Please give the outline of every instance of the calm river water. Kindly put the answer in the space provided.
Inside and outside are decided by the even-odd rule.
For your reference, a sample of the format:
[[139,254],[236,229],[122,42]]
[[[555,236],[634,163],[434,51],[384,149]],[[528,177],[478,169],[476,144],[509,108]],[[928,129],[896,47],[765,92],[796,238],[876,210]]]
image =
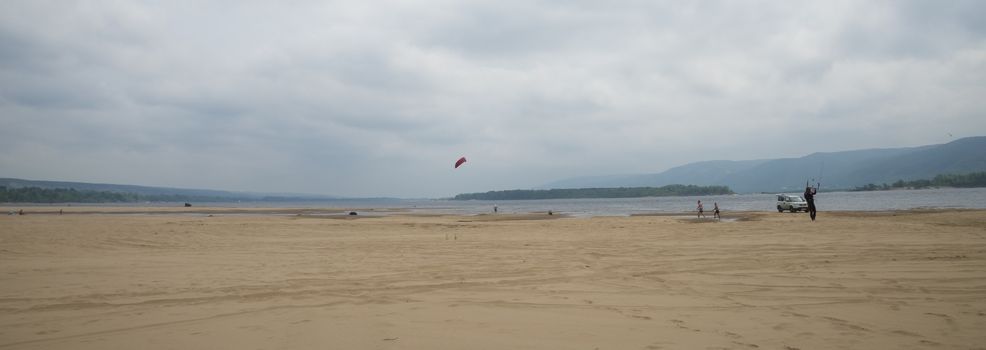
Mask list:
[[[775,194],[739,194],[737,195],[633,198],[615,199],[558,199],[550,200],[466,201],[417,199],[364,199],[308,202],[247,202],[225,203],[199,203],[203,206],[236,207],[291,207],[314,208],[340,208],[354,210],[374,208],[399,208],[421,213],[443,213],[468,215],[491,213],[495,205],[501,213],[523,213],[552,211],[556,213],[578,216],[626,216],[636,214],[690,212],[695,210],[697,200],[702,200],[709,215],[715,201],[723,211],[774,211],[776,204]],[[821,192],[815,198],[819,211],[867,211],[900,210],[922,208],[986,208],[986,188],[957,189],[947,188],[942,189],[877,191],[869,192]],[[150,203],[146,204],[125,204],[120,206],[139,206],[183,205],[180,203]]]
[[[502,213],[521,213],[551,210],[555,212],[578,216],[624,215],[654,213],[686,212],[695,210],[697,200],[702,200],[707,212],[711,212],[714,202],[718,202],[722,211],[768,211],[775,210],[777,197],[773,194],[741,194],[737,195],[633,198],[621,199],[578,199],[499,201],[407,201],[420,210],[435,210],[466,214],[489,213],[495,204]],[[816,195],[816,204],[819,210],[864,211],[898,210],[922,208],[986,208],[986,188],[950,189],[903,190],[862,192],[823,192]]]

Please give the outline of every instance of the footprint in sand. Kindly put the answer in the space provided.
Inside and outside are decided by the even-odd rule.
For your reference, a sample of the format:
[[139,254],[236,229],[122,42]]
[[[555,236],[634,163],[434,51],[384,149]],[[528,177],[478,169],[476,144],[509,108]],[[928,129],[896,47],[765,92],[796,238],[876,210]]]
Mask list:
[[895,330],[890,333],[892,333],[896,335],[901,335],[915,337],[922,337],[922,335],[913,332],[902,330]]
[[689,330],[696,332],[701,332],[701,330],[685,326],[684,324],[685,322],[681,320],[675,319],[669,320],[679,328]]
[[737,339],[742,338],[742,336],[736,333],[731,332],[727,331],[724,331],[723,334],[731,338]]
[[927,315],[935,316],[943,319],[946,323],[948,325],[953,328],[956,328],[955,322],[953,318],[950,315],[937,313],[924,313]]
[[657,350],[669,348],[675,348],[670,345],[673,345],[673,343],[667,342],[658,342],[649,345],[644,348],[646,349],[653,350]]
[[734,341],[732,343],[737,345],[744,346],[750,348],[759,348],[759,345],[750,343],[745,343]]
[[791,324],[792,323],[781,323],[772,327],[773,330],[782,331],[787,329],[790,328]]
[[853,330],[858,331],[870,332],[871,331],[867,328],[853,324],[848,321],[842,319],[831,317],[821,317],[829,321],[833,324],[839,326],[845,327]]

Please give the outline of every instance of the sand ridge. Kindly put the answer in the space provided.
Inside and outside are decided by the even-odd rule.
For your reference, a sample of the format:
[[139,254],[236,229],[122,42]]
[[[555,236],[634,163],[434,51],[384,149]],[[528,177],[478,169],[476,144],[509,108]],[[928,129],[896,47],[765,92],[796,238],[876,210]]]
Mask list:
[[982,348],[986,338],[986,211],[922,211],[881,214],[823,212],[814,224],[802,214],[746,213],[747,220],[697,223],[673,216],[570,218],[543,220],[543,213],[509,216],[386,215],[366,220],[324,220],[318,215],[237,215],[217,210],[207,216],[161,213],[153,215],[29,215],[0,217],[0,349],[196,348],[483,349],[523,348],[647,349],[718,348],[743,349],[887,348]]

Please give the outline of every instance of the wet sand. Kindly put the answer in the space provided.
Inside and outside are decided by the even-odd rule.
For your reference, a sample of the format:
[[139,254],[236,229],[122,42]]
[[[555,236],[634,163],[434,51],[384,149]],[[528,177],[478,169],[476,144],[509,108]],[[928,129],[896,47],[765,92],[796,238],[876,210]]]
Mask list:
[[986,211],[850,213],[822,212],[814,224],[802,213],[724,213],[724,223],[676,216],[569,218],[542,214],[462,216],[408,215],[394,212],[378,216],[332,216],[345,211],[303,209],[287,212],[261,209],[231,212],[227,209],[141,209],[143,214],[88,207],[0,218],[0,349],[137,349],[227,348],[232,349],[503,349],[983,349],[986,340]]

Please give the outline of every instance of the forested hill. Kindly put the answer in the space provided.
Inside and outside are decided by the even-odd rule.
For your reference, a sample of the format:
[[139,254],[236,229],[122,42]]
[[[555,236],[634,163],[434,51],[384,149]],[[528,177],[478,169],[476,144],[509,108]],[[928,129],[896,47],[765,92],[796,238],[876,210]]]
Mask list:
[[986,172],[978,172],[967,174],[957,174],[939,175],[929,180],[925,179],[907,181],[899,180],[891,184],[884,183],[880,185],[872,183],[852,189],[854,191],[872,191],[898,189],[922,189],[932,187],[952,187],[959,188],[986,187]]
[[49,181],[31,180],[11,178],[0,178],[0,186],[10,189],[27,188],[52,189],[73,189],[77,191],[88,191],[122,193],[157,196],[158,195],[200,197],[243,198],[252,198],[263,197],[254,194],[225,191],[198,189],[190,189],[128,185],[114,184],[92,183],[57,181]]
[[49,188],[31,187],[9,188],[0,185],[0,203],[126,203],[149,202],[220,202],[232,200],[228,197],[196,196],[189,195],[165,194],[144,194],[87,190],[77,190],[73,188]]
[[268,202],[334,200],[343,200],[343,198],[317,195],[239,192],[197,189],[189,189],[128,185],[29,180],[9,178],[0,178],[0,202],[21,203],[111,203],[144,202],[222,202],[253,201]]
[[455,200],[520,200],[598,198],[627,198],[673,196],[708,195],[721,195],[733,193],[727,186],[710,186],[676,185],[658,187],[637,187],[603,188],[563,189],[539,190],[519,190],[491,191],[483,193],[476,193],[460,194],[454,197]]

